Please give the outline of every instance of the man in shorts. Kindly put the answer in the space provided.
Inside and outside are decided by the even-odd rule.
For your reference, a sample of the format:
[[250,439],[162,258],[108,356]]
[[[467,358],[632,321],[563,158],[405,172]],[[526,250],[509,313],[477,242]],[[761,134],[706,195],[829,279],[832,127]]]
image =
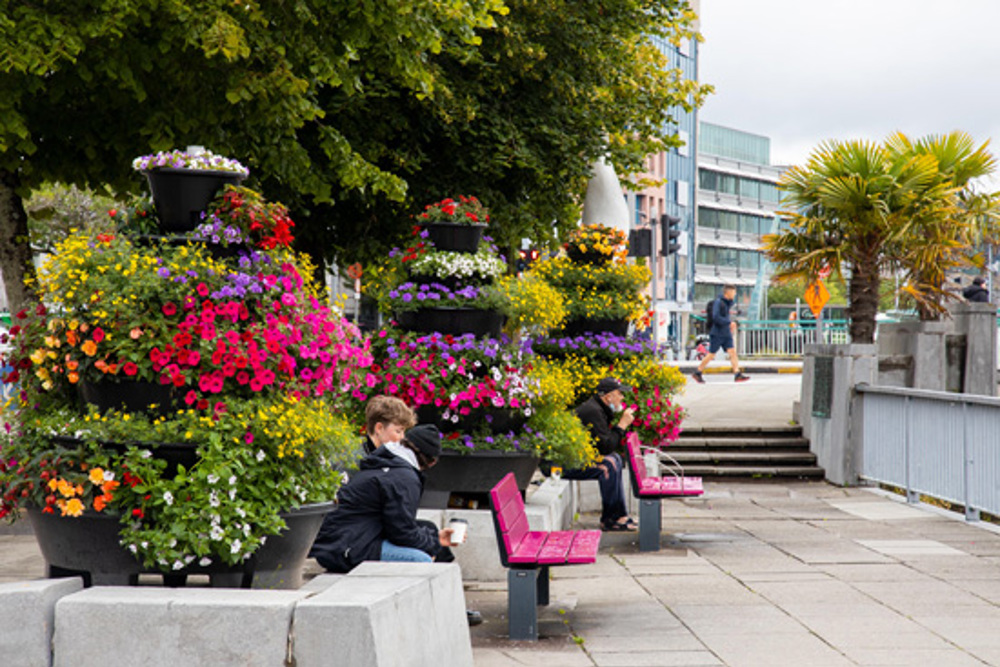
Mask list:
[[727,352],[733,369],[735,382],[744,382],[751,379],[741,371],[734,341],[737,326],[730,316],[730,310],[733,304],[736,293],[736,287],[732,285],[725,285],[720,296],[712,302],[712,323],[709,333],[709,352],[700,363],[696,371],[692,374],[692,378],[699,383],[705,383],[702,373],[705,368],[714,360],[716,352],[721,349]]

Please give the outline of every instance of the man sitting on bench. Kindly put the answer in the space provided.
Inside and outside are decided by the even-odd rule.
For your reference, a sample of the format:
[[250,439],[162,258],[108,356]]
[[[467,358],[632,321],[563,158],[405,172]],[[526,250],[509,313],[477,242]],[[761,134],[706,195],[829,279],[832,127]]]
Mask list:
[[[622,474],[623,468],[622,459],[618,452],[622,446],[626,431],[635,419],[633,409],[623,409],[625,387],[618,380],[609,377],[600,380],[593,395],[576,409],[576,414],[590,430],[597,448],[603,459],[595,465],[588,468],[566,471],[563,478],[573,480],[598,480],[602,501],[601,527],[605,531],[637,531],[638,524],[628,515]],[[616,424],[612,427],[612,421],[618,412],[622,413]]]

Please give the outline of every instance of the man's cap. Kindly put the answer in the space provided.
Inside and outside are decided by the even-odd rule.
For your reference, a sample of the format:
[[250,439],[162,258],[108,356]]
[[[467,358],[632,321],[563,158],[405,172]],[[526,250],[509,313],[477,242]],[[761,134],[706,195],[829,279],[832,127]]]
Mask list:
[[420,424],[406,431],[405,439],[424,455],[430,458],[438,458],[442,452],[441,443],[441,436],[437,426],[430,424]]
[[606,377],[599,381],[596,388],[596,393],[599,395],[604,395],[617,390],[624,392],[629,391],[629,387],[621,383],[617,379],[610,377]]
[[977,277],[973,279],[972,283],[973,285],[982,286],[985,282],[983,278],[981,277]]

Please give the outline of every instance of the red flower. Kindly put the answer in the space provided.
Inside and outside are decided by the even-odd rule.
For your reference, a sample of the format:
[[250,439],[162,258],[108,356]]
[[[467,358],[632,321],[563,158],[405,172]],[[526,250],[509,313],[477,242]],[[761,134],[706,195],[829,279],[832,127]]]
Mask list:
[[132,362],[126,362],[123,367],[124,373],[128,376],[133,376],[137,374],[138,368],[136,364]]
[[96,327],[94,330],[92,335],[94,342],[98,343],[102,342],[105,338],[105,333],[101,327]]
[[164,315],[170,317],[177,313],[177,308],[175,304],[171,302],[166,302],[162,307],[162,311]]

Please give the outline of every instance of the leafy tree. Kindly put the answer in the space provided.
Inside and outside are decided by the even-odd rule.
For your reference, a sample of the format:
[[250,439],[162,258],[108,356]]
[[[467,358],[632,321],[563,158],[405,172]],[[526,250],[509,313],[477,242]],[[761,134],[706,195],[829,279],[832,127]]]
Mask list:
[[335,206],[311,207],[309,233],[313,247],[331,248],[348,262],[379,258],[390,244],[407,234],[420,205],[458,194],[475,194],[491,208],[493,227],[490,232],[506,249],[518,248],[523,237],[541,245],[578,221],[580,200],[594,159],[607,152],[621,174],[639,170],[647,154],[678,144],[670,114],[673,108],[693,109],[710,89],[684,78],[653,44],[653,39],[692,39],[690,10],[678,0],[619,0],[613,3],[583,3],[572,0],[509,0],[509,13],[497,18],[497,27],[481,31],[483,42],[472,58],[445,52],[435,59],[449,90],[431,99],[407,95],[372,67],[364,71],[372,93],[361,99],[346,99],[340,90],[328,89],[322,102],[356,150],[383,170],[401,176],[409,186],[403,201],[352,187],[335,192]]
[[966,251],[972,229],[982,216],[993,220],[994,195],[976,195],[971,179],[991,172],[993,161],[984,159],[985,147],[973,151],[966,135],[955,133],[941,137],[933,136],[914,143],[899,133],[881,145],[865,141],[829,141],[818,146],[805,166],[791,168],[781,180],[791,224],[782,232],[765,237],[765,249],[778,268],[778,279],[801,275],[812,280],[827,263],[840,277],[849,271],[849,311],[852,340],[861,343],[873,343],[882,277],[900,268],[908,276],[902,289],[917,302],[924,318],[940,312],[944,278],[935,274],[932,264],[945,261],[951,267],[971,261]]
[[257,175],[294,190],[302,200],[328,200],[334,189],[356,189],[398,200],[405,195],[405,181],[360,155],[337,125],[337,110],[319,104],[331,89],[348,105],[371,94],[367,72],[375,69],[404,96],[443,95],[441,69],[432,56],[446,52],[467,57],[481,40],[475,31],[493,26],[496,13],[504,10],[501,0],[396,0],[360,4],[351,0],[186,0],[93,0],[87,3],[34,3],[0,0],[0,266],[12,308],[28,299],[24,279],[32,269],[23,196],[43,182],[59,181],[81,185],[106,183],[123,192],[141,183],[129,168],[132,157],[152,151],[197,143],[239,158]]

